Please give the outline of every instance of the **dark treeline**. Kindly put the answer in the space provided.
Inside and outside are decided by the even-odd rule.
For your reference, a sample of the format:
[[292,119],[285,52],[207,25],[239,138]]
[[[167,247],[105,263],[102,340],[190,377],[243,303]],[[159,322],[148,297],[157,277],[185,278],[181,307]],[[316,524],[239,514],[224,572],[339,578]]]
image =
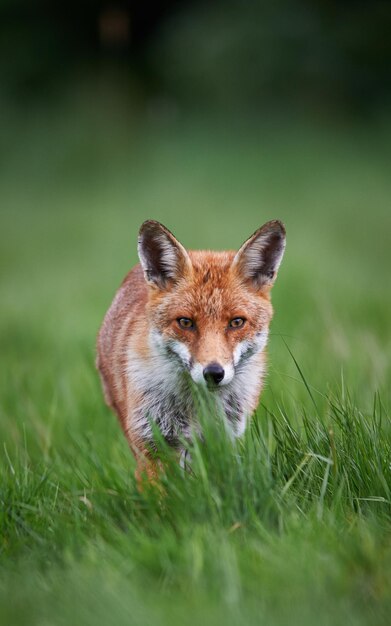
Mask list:
[[369,111],[386,105],[390,97],[391,37],[391,4],[386,0],[273,0],[224,0],[212,2],[189,0],[167,0],[159,2],[69,0],[61,6],[48,0],[3,0],[0,4],[0,61],[1,85],[4,92],[17,98],[39,94],[87,71],[124,72],[141,93],[150,96],[162,95],[185,105],[258,107],[263,104],[312,102],[321,106]]

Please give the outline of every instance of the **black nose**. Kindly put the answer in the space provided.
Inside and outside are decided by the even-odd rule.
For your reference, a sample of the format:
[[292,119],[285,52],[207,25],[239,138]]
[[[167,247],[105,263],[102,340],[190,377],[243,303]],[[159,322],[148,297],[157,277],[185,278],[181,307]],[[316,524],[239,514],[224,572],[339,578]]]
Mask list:
[[224,369],[217,363],[211,363],[204,368],[203,373],[204,377],[207,382],[213,382],[217,385],[223,380],[224,376]]

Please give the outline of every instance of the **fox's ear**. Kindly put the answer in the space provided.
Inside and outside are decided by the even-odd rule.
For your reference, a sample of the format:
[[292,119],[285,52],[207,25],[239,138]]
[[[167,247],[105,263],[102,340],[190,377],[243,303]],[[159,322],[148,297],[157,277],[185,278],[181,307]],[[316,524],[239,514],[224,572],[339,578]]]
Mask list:
[[284,253],[286,238],[284,225],[279,220],[274,220],[266,223],[251,236],[241,247],[234,258],[233,265],[244,279],[250,281],[257,287],[272,286],[274,282]]
[[176,239],[169,230],[157,221],[149,220],[142,224],[139,232],[138,243],[138,253],[141,265],[143,269],[146,281],[150,284],[163,289],[174,283],[186,274],[191,268],[191,261],[185,249]]

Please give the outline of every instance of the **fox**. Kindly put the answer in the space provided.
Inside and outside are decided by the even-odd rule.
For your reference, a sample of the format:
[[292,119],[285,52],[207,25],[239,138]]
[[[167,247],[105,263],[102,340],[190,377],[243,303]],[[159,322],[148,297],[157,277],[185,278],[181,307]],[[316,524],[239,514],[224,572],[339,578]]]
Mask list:
[[283,223],[277,219],[267,222],[245,241],[238,251],[187,250],[164,225],[154,220],[147,220],[141,226],[138,237],[138,263],[125,277],[108,310],[98,333],[96,365],[100,375],[105,402],[117,415],[130,447],[136,459],[136,479],[155,481],[159,475],[159,461],[153,443],[155,425],[168,445],[181,455],[184,441],[190,438],[197,420],[194,387],[218,401],[227,428],[233,437],[241,437],[258,405],[266,374],[266,348],[272,315],[271,292],[285,251],[286,233]]

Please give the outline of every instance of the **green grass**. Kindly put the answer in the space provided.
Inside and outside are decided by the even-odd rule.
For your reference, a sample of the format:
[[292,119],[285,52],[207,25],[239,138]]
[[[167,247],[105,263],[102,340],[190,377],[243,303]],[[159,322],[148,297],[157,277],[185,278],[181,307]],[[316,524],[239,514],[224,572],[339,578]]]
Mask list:
[[[322,126],[276,119],[242,124],[200,120],[145,118],[128,112],[120,99],[96,100],[92,112],[87,95],[48,110],[3,111],[6,119],[1,174],[2,201],[0,237],[1,338],[0,423],[0,623],[9,625],[206,624],[388,624],[391,607],[391,482],[390,361],[391,354],[390,225],[389,127],[385,124]],[[188,248],[236,248],[264,221],[277,217],[286,221],[288,248],[274,292],[275,315],[269,349],[269,375],[257,414],[243,441],[232,444],[215,416],[204,409],[206,444],[192,443],[192,472],[184,474],[168,457],[164,496],[152,489],[139,494],[133,480],[134,462],[115,418],[104,405],[94,365],[94,344],[97,328],[123,275],[136,261],[136,238],[139,225],[147,217],[162,220]]]

